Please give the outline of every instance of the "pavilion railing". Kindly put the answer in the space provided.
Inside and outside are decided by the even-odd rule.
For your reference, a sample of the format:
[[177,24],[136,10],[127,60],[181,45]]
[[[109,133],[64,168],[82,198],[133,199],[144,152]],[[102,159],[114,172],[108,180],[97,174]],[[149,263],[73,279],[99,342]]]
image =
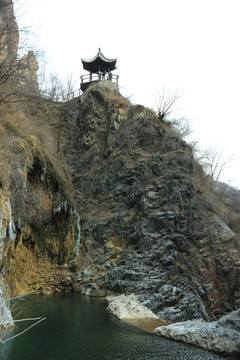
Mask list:
[[80,76],[81,80],[81,83],[91,82],[95,81],[104,80],[112,81],[118,83],[118,80],[119,76],[111,73],[109,73],[103,74],[105,73],[98,74],[88,73],[90,74],[82,75]]

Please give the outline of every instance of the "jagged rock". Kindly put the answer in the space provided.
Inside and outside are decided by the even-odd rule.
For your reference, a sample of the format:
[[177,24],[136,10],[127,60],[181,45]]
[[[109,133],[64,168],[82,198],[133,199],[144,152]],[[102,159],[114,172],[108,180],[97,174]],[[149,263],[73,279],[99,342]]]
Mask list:
[[154,331],[155,334],[191,344],[210,350],[228,354],[240,354],[240,309],[221,318],[217,321],[211,322],[205,322],[201,320],[196,320],[179,323],[174,324],[157,328]]
[[[0,33],[1,31],[0,38],[1,42],[0,61],[2,65],[7,66],[12,64],[16,64],[17,60],[18,47],[19,43],[19,39],[18,26],[14,15],[13,2],[12,0],[2,0],[0,7]],[[5,71],[7,69],[2,69]]]
[[[49,123],[49,118],[58,117],[55,105],[51,104],[49,108],[43,104],[42,100],[36,97],[27,102],[27,98],[22,102],[20,87],[24,90],[25,95],[39,95],[36,73],[38,66],[35,55],[32,51],[19,60],[17,55],[19,34],[13,10],[13,2],[9,0],[2,0],[0,7],[0,40],[1,46],[0,53],[1,87],[0,91],[3,97],[10,96],[11,101],[8,105],[1,101],[1,117],[0,121],[1,135],[0,200],[0,268],[2,273],[11,289],[13,295],[25,293],[33,289],[44,288],[45,284],[38,279],[38,269],[45,263],[53,263],[57,265],[77,257],[79,250],[79,221],[79,217],[74,209],[71,179],[61,162],[55,158],[55,131]],[[16,105],[13,98],[16,94],[18,97]],[[48,139],[51,145],[47,146]],[[66,282],[66,287],[70,286]]]
[[223,241],[228,241],[232,239],[235,235],[233,232],[226,223],[219,215],[215,214],[213,217],[214,221],[214,224],[210,226],[209,231],[210,236],[214,237],[215,239],[219,238]]
[[[211,191],[204,176],[194,160],[191,147],[186,144],[170,124],[158,118],[155,112],[140,105],[133,105],[119,93],[119,88],[105,82],[98,82],[89,86],[82,96],[64,104],[38,101],[34,97],[31,103],[21,108],[21,118],[26,113],[31,125],[37,125],[37,132],[33,134],[29,125],[22,134],[23,123],[4,122],[0,124],[7,141],[10,160],[17,159],[8,166],[11,175],[1,173],[0,190],[10,200],[13,211],[6,216],[6,206],[2,206],[2,234],[6,232],[7,240],[13,239],[10,246],[0,245],[5,251],[4,258],[0,262],[5,271],[12,289],[17,283],[16,292],[25,291],[24,286],[41,291],[47,288],[59,290],[72,288],[85,294],[95,296],[115,293],[138,294],[149,309],[172,321],[186,320],[201,317],[215,319],[226,310],[238,308],[240,302],[239,283],[239,240],[221,214],[221,206],[212,206],[208,196]],[[49,273],[45,272],[46,281],[40,281],[37,273],[31,274],[34,268],[39,269],[42,261],[57,266],[77,259],[79,264],[72,266],[71,276],[62,272],[59,277],[53,276],[53,281],[49,280]],[[31,53],[23,59],[24,66],[32,62],[36,70],[35,56]],[[69,164],[69,173],[61,164],[62,157]],[[22,268],[27,268],[30,273],[20,277]],[[33,81],[35,75],[30,71],[27,75]],[[78,209],[82,220],[75,212],[74,208]],[[73,180],[75,190],[70,186]],[[25,203],[30,210],[26,211]]]
[[[229,257],[225,252],[222,258],[217,255],[212,245],[214,241],[197,210],[197,199],[194,184],[194,161],[190,147],[173,132],[169,125],[159,120],[152,111],[141,106],[133,106],[119,94],[93,83],[86,91],[79,104],[76,124],[68,131],[76,135],[69,142],[68,146],[76,150],[75,154],[68,159],[74,166],[73,172],[78,174],[74,186],[81,191],[81,200],[79,204],[82,210],[81,216],[83,236],[83,244],[86,248],[89,257],[94,252],[93,263],[104,256],[102,252],[110,254],[121,250],[115,266],[106,268],[104,279],[101,273],[94,272],[94,279],[88,279],[83,275],[77,287],[85,292],[86,286],[91,289],[95,286],[100,290],[98,279],[107,293],[134,293],[142,296],[148,307],[168,320],[176,321],[202,317],[207,320],[208,314],[213,317],[227,309],[228,305],[232,308],[237,305],[237,299],[229,294],[237,289],[236,268],[234,261],[226,262]],[[164,284],[179,290],[175,296],[170,290],[167,294],[161,288]],[[212,283],[212,289],[205,289],[203,285]],[[212,225],[220,226],[213,216]],[[233,281],[233,286],[229,282],[230,276]],[[87,281],[84,285],[83,278]],[[226,275],[222,277],[224,270]]]
[[13,1],[9,0],[2,0],[0,7],[0,41],[1,45],[0,54],[1,83],[6,85],[5,91],[19,93],[19,90],[25,94],[38,96],[40,95],[37,76],[38,64],[36,57],[33,51],[30,51],[19,60],[18,58],[19,34],[18,26],[15,18],[13,5]]
[[30,51],[20,59],[19,64],[19,69],[16,75],[17,79],[17,84],[18,88],[24,91],[29,94],[37,96],[41,95],[40,94],[38,83],[37,72],[39,65],[35,55],[33,51]]

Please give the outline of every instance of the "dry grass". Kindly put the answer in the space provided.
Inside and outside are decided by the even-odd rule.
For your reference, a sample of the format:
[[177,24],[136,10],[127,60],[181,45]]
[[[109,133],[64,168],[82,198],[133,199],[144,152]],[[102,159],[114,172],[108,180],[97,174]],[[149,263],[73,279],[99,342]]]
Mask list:
[[17,208],[21,207],[23,213],[28,213],[30,208],[32,214],[39,211],[40,208],[47,212],[51,210],[51,204],[49,204],[49,195],[45,194],[44,188],[38,188],[37,192],[29,193],[29,187],[27,173],[32,166],[36,158],[39,159],[43,171],[47,174],[49,185],[54,187],[57,183],[63,197],[70,203],[73,204],[73,191],[70,177],[67,170],[62,161],[57,155],[57,144],[56,127],[59,121],[59,107],[54,104],[37,99],[28,103],[22,103],[2,104],[0,108],[0,187],[5,191],[9,191],[13,194],[12,206]]

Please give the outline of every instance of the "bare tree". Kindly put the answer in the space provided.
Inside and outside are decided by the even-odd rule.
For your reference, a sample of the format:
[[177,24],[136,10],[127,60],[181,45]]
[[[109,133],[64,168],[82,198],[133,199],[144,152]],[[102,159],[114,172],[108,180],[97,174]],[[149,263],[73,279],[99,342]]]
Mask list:
[[42,66],[41,64],[39,76],[40,75],[39,81],[40,93],[40,95],[44,98],[46,98],[53,101],[67,101],[73,99],[75,91],[74,90],[74,82],[72,76],[68,76],[65,82],[63,79],[61,79],[57,73],[53,73],[49,74],[49,77],[46,73],[46,68],[45,63],[44,61]]
[[[5,344],[11,340],[23,334],[29,330],[33,327],[37,325],[41,322],[47,318],[40,316],[41,317],[29,318],[22,318],[18,319],[22,311],[22,307],[18,308],[17,309],[16,304],[18,304],[21,297],[22,296],[17,296],[17,297],[5,299],[1,297],[0,304],[1,309],[2,307],[1,315],[5,314],[6,315],[6,319],[2,319],[0,322],[0,344]],[[26,326],[25,328],[14,335],[10,335],[8,331],[11,328],[16,324],[22,322],[31,322],[31,325]],[[10,312],[11,310],[11,313],[14,318],[11,320],[7,314],[8,310]],[[12,306],[9,306],[10,302],[12,302]],[[16,316],[13,316],[14,312]]]
[[186,139],[192,132],[192,128],[190,124],[190,120],[185,117],[180,117],[182,118],[175,119],[175,118],[170,120],[173,127],[175,131],[176,131],[180,134],[183,139]]
[[[28,318],[16,320],[14,320],[14,324],[17,323],[22,322],[33,321],[34,323],[29,326],[28,326],[22,331],[12,336],[7,337],[7,331],[3,332],[0,337],[0,342],[1,344],[5,344],[9,341],[23,334],[29,330],[33,327],[37,325],[41,322],[47,318],[39,317],[35,317],[37,318]],[[2,322],[1,324],[0,322],[0,326],[4,325],[4,322]]]
[[0,103],[13,102],[20,101],[16,99],[16,95],[20,95],[21,93],[19,84],[21,84],[21,77],[23,76],[23,72],[29,65],[29,60],[35,57],[25,55],[22,59],[19,59],[19,53],[23,54],[26,49],[26,40],[28,32],[27,27],[19,30],[14,13],[13,4],[11,0],[0,0]]
[[180,97],[180,95],[176,92],[170,91],[163,88],[161,92],[157,92],[157,95],[155,96],[156,106],[159,120],[167,120],[168,116],[175,111],[180,110],[175,108],[176,104]]
[[202,150],[198,149],[197,143],[192,143],[193,147],[194,155],[196,160],[203,168],[205,172],[208,176],[210,181],[210,185],[213,186],[219,181],[221,176],[227,168],[231,167],[232,165],[233,157],[227,158],[225,157],[223,152],[216,148],[212,147]]

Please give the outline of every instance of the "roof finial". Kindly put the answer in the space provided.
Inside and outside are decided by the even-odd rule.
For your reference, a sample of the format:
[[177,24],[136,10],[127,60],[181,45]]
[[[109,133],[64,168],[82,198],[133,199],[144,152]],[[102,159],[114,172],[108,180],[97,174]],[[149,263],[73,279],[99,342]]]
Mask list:
[[101,48],[99,48],[99,54],[101,52]]

